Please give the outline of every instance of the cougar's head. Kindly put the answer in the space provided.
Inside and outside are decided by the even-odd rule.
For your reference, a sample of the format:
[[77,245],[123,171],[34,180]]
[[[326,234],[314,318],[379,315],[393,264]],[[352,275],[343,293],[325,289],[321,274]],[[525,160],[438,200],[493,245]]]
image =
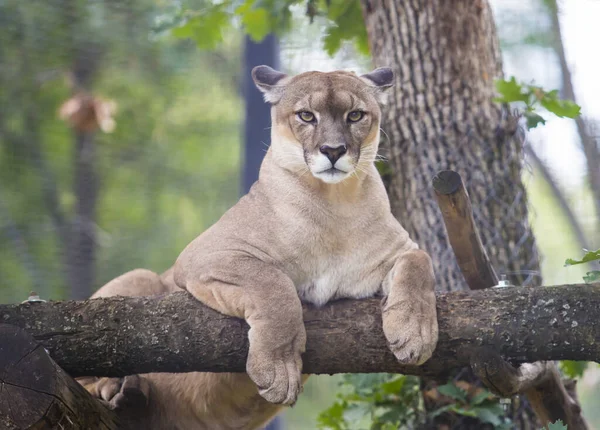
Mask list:
[[277,163],[289,170],[301,174],[309,170],[313,176],[327,183],[338,183],[374,161],[378,146],[381,111],[379,106],[383,99],[384,92],[393,85],[393,72],[388,68],[380,68],[361,76],[349,72],[337,71],[328,73],[308,72],[290,77],[267,66],[258,66],[253,69],[252,76],[256,85],[264,94],[265,100],[272,105],[272,145],[273,155]]

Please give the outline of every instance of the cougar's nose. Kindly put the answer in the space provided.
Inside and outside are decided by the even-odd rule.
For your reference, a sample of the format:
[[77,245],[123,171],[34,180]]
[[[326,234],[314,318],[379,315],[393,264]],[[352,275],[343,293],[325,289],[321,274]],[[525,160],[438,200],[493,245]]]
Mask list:
[[337,161],[347,152],[347,148],[345,144],[341,144],[341,145],[333,147],[334,146],[324,145],[319,148],[321,153],[322,153],[329,159],[333,167]]

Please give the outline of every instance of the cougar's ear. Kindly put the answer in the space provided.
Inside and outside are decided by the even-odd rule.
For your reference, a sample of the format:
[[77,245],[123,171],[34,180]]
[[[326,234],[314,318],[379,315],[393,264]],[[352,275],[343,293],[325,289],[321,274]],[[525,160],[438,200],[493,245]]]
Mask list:
[[384,67],[378,68],[367,74],[362,75],[361,77],[369,86],[373,88],[373,93],[380,104],[385,104],[387,90],[394,85],[394,73],[391,68]]
[[285,88],[285,79],[287,75],[281,72],[277,71],[266,65],[262,65],[254,67],[251,74],[254,82],[258,89],[263,92],[265,101],[269,103],[274,104],[280,100]]

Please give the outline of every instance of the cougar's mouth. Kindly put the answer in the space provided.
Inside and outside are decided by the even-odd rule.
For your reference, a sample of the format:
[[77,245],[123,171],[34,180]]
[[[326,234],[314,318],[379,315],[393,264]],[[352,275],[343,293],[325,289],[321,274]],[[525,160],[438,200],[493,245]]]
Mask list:
[[340,173],[345,174],[349,172],[333,167],[330,168],[326,169],[316,173],[319,174],[333,174]]
[[349,176],[349,172],[333,167],[328,168],[318,172],[314,172],[313,176],[321,180],[326,183],[333,184],[338,183],[344,180]]

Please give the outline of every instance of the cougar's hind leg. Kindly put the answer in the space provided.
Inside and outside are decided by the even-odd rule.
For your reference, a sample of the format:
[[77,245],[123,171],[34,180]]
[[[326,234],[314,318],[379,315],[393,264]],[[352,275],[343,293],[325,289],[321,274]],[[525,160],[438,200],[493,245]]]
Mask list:
[[161,276],[149,270],[143,269],[135,269],[120,276],[110,281],[93,294],[91,298],[118,296],[127,296],[134,297],[158,295],[179,290],[173,283],[164,281]]
[[[81,377],[76,379],[93,396],[106,402],[108,406],[114,409],[127,408],[139,409],[147,405],[150,392],[150,384],[143,376],[133,375],[122,378]],[[157,295],[174,291],[178,289],[174,284],[164,282],[159,275],[151,271],[143,269],[137,269],[126,273],[112,280],[99,289],[91,298],[102,298],[114,296],[128,296],[133,297]]]

